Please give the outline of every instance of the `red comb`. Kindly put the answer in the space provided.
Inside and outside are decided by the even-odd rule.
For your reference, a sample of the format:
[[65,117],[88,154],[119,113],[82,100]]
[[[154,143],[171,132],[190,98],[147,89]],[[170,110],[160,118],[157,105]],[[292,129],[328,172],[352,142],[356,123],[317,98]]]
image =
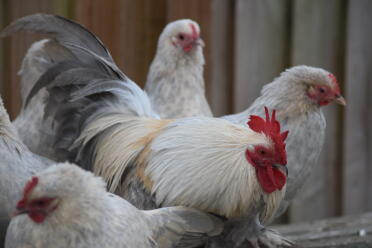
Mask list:
[[38,178],[36,177],[32,177],[32,179],[27,182],[25,188],[24,187],[23,197],[17,204],[17,208],[24,208],[27,202],[28,195],[29,195],[33,188],[35,188],[38,183]]
[[338,82],[336,77],[331,73],[329,73],[328,76],[331,80],[335,89],[335,90],[339,92],[340,90]]
[[190,26],[192,30],[192,35],[193,39],[195,39],[199,36],[198,35],[195,25],[193,23],[189,23]]
[[282,133],[280,133],[280,124],[276,119],[276,110],[272,110],[271,120],[269,115],[269,111],[267,107],[264,107],[265,111],[266,120],[265,120],[259,116],[253,115],[250,116],[250,119],[247,124],[252,130],[256,132],[263,133],[273,141],[275,145],[276,149],[279,153],[282,161],[282,164],[286,164],[286,159],[285,144],[284,142],[288,135],[289,131],[286,131]]

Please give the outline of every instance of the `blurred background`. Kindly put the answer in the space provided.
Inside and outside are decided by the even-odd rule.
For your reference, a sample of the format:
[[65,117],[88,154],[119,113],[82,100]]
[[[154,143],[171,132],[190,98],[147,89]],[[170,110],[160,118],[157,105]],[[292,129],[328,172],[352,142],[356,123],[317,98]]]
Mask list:
[[[259,94],[263,85],[271,81],[287,68],[299,64],[321,67],[332,72],[337,76],[347,103],[346,109],[336,106],[328,106],[324,108],[327,121],[327,137],[319,163],[300,196],[293,204],[281,221],[286,222],[298,222],[348,214],[356,214],[372,210],[372,101],[369,94],[372,94],[372,0],[152,0],[0,0],[0,28],[19,17],[38,12],[59,14],[77,21],[95,33],[109,49],[120,68],[131,78],[140,85],[144,84],[150,63],[154,55],[159,34],[168,22],[182,18],[191,18],[201,25],[201,35],[206,44],[204,52],[206,57],[205,76],[208,99],[216,116],[241,111],[247,108]],[[0,40],[0,90],[8,110],[13,118],[18,114],[20,101],[17,71],[19,70],[21,61],[29,45],[42,36],[18,35],[10,38]]]

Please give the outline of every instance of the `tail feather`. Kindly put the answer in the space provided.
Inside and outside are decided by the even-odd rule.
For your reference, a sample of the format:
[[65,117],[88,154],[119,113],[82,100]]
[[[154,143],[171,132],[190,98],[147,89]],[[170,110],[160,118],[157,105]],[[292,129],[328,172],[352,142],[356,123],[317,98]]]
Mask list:
[[[73,54],[67,49],[61,46],[56,42],[52,40],[48,39],[43,39],[32,44],[32,46],[28,50],[22,62],[21,68],[18,73],[21,77],[21,82],[20,82],[22,102],[24,106],[27,96],[29,95],[30,91],[43,73],[52,66],[64,60],[70,59],[74,58]],[[41,101],[42,97],[39,97],[39,101]]]
[[167,125],[168,121],[159,120],[141,117],[127,117],[125,113],[120,113],[120,109],[115,113],[115,106],[110,106],[101,108],[93,121],[89,121],[79,136],[71,147],[77,152],[77,161],[87,169],[91,169],[98,175],[102,176],[108,184],[108,190],[113,193],[120,185],[123,175],[129,174],[127,172],[133,168],[135,162],[137,166],[138,157],[147,145],[156,135],[163,125]]
[[213,216],[194,209],[183,207],[170,207],[168,208],[162,208],[145,212],[148,216],[153,226],[153,237],[160,247],[198,247],[206,243],[208,237],[216,236],[221,233],[223,229],[223,225],[222,221]]
[[80,47],[90,51],[100,57],[119,77],[125,78],[125,76],[116,65],[113,60],[113,59],[108,50],[98,38],[92,33],[81,25],[73,21],[57,15],[41,14],[36,14],[32,15],[26,16],[15,21],[8,26],[0,33],[0,37],[8,36],[21,31],[26,31],[50,35],[53,38],[61,45],[67,48],[82,62],[88,63],[91,59]]
[[2,37],[8,36],[18,32],[25,31],[47,34],[53,36],[61,45],[70,44],[76,44],[85,47],[90,50],[109,61],[114,62],[108,50],[99,39],[91,32],[78,23],[60,16],[47,14],[34,14],[16,20],[3,30],[0,35]]
[[[85,142],[81,148],[74,144],[81,144],[76,140],[80,137],[85,137],[86,129],[89,125],[106,116],[119,114],[123,117],[150,117],[158,119],[158,115],[154,112],[146,93],[133,82],[128,79],[124,80],[112,79],[113,75],[106,72],[111,69],[105,66],[100,59],[89,51],[84,51],[96,58],[95,66],[78,61],[64,61],[49,69],[39,80],[29,94],[29,100],[41,89],[46,87],[49,94],[46,102],[45,115],[52,118],[55,122],[57,132],[54,140],[55,156],[60,160],[68,160],[76,162],[86,169],[92,170],[95,151],[96,142],[102,139],[107,132],[96,132],[94,137],[88,139],[84,138]],[[87,152],[92,157],[86,157],[82,151]],[[96,64],[103,65],[99,68]],[[107,126],[107,131],[112,127]]]
[[[128,169],[132,157],[137,156],[145,144],[137,144],[147,136],[159,129],[159,125],[147,126],[149,122],[142,122],[134,120],[149,117],[159,119],[158,115],[154,112],[147,94],[121,72],[114,63],[108,51],[94,35],[80,25],[61,17],[50,15],[37,14],[19,19],[4,30],[2,36],[8,35],[20,31],[30,31],[49,34],[62,46],[67,49],[74,55],[74,59],[66,59],[50,67],[39,79],[29,93],[26,100],[26,105],[42,89],[46,89],[49,94],[46,99],[45,116],[53,120],[55,133],[53,144],[55,151],[54,157],[59,160],[69,160],[77,163],[86,169],[98,171],[104,168],[101,164],[110,160],[102,151],[119,147],[123,148],[118,154],[126,152],[125,146],[136,146],[133,151],[123,155],[127,160],[120,159],[115,161],[127,161],[123,164],[113,163],[117,167],[112,166],[102,172],[105,178],[113,187],[119,183],[121,173]],[[117,135],[122,138],[116,142],[114,147],[109,146],[114,142],[107,142],[117,130],[125,129],[121,122],[130,122],[124,136]],[[143,123],[141,127],[138,123]],[[128,130],[131,135],[127,135]]]

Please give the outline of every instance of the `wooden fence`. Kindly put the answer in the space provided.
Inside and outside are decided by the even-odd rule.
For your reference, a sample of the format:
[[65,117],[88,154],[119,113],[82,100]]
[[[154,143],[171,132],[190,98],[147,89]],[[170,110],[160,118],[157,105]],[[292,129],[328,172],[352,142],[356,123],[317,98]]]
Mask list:
[[[206,43],[205,53],[206,59],[205,77],[208,97],[216,116],[243,110],[257,97],[262,86],[270,81],[286,68],[299,64],[304,64],[321,67],[333,72],[338,78],[348,103],[347,107],[329,106],[324,109],[327,117],[327,136],[322,155],[316,169],[299,198],[293,204],[286,217],[288,222],[296,222],[346,214],[361,213],[372,209],[372,111],[370,98],[372,91],[372,1],[367,0],[192,0],[30,0],[0,0],[0,27],[24,15],[40,12],[59,14],[78,21],[87,27],[100,37],[110,50],[120,68],[140,85],[144,84],[149,65],[154,55],[158,36],[167,22],[182,18],[192,18],[201,25],[202,37]],[[18,36],[0,41],[0,90],[12,117],[16,117],[20,104],[17,71],[26,50],[33,40],[41,36]]]

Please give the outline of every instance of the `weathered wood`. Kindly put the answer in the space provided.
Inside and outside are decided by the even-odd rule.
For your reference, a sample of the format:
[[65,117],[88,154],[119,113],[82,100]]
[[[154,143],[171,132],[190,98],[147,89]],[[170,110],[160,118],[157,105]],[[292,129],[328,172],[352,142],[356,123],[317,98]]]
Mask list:
[[371,27],[372,19],[372,1],[364,0],[349,1],[348,6],[348,13],[347,34],[346,41],[347,45],[346,52],[346,88],[348,104],[346,111],[346,125],[344,131],[344,140],[343,153],[344,157],[343,178],[343,212],[346,214],[358,213],[372,209],[372,188],[371,184],[372,166],[372,138],[371,130],[372,124],[371,118],[372,112],[371,104],[372,80],[372,49],[371,51],[372,37]]
[[211,58],[211,48],[212,36],[211,32],[212,28],[211,17],[212,10],[211,6],[212,0],[190,0],[186,1],[182,0],[167,0],[167,23],[179,19],[188,18],[196,21],[200,25],[201,31],[201,36],[205,43],[204,52],[206,64],[205,66],[204,75],[206,87],[208,101],[211,102],[211,87],[213,87],[213,82],[211,82],[211,65],[212,67]]
[[146,79],[149,66],[155,53],[158,38],[165,25],[165,0],[150,1],[146,0],[130,1],[132,0],[112,0],[104,1],[96,0],[94,1],[86,0],[75,2],[76,6],[75,11],[76,20],[84,25],[98,36],[104,43],[108,47],[116,62],[123,71],[138,84],[143,85]]
[[249,1],[241,0],[237,0],[235,10],[235,56],[234,67],[234,96],[233,103],[235,112],[244,110],[256,99],[263,85],[271,81],[282,71],[288,66],[288,48],[289,30],[288,19],[290,10],[288,1],[264,0],[253,0]]
[[[337,76],[340,83],[343,81],[343,32],[344,19],[342,2],[338,0],[331,0],[327,1],[319,0],[312,1],[302,0],[294,1],[292,24],[293,23],[291,62],[292,66],[295,65],[304,64],[323,68],[332,72]],[[334,105],[323,108],[327,122],[326,137],[321,156],[316,167],[308,179],[306,184],[292,205],[289,214],[290,221],[294,222],[312,220],[341,214],[341,201],[340,197],[341,189],[339,184],[341,167],[341,158],[339,155],[342,149],[341,144],[342,140],[341,133],[341,111],[345,109]]]
[[[5,93],[4,90],[5,85],[4,70],[5,57],[4,50],[4,39],[0,39],[0,94],[3,98]],[[4,26],[4,2],[2,1],[0,1],[0,28],[1,30]]]
[[234,11],[234,1],[216,0],[212,2],[212,15],[211,38],[213,42],[211,42],[211,79],[209,91],[210,91],[210,104],[215,116],[221,116],[232,112],[232,102],[233,98],[232,94],[233,86],[233,49],[234,27],[233,19]]
[[368,248],[372,248],[372,213],[367,213],[357,216],[348,216],[311,222],[278,226],[272,227],[283,235],[302,247],[307,248],[318,248],[322,247],[327,248],[345,248],[349,247]]

